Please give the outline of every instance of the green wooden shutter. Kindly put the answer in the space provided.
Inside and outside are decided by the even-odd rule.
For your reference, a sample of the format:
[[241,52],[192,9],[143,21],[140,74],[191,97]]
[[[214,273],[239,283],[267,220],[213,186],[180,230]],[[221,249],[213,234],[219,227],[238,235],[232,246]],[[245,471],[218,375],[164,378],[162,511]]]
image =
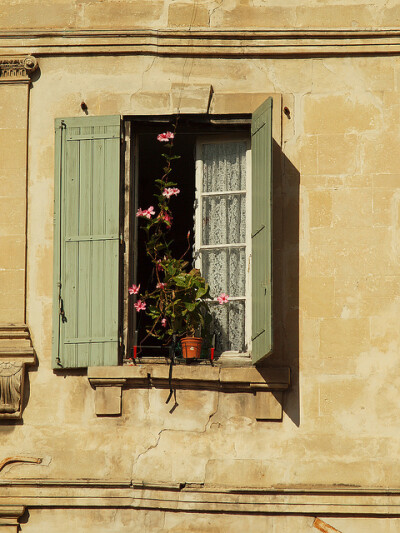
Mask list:
[[55,235],[53,341],[53,364],[55,368],[85,367],[95,365],[118,365],[119,331],[119,314],[120,196],[120,143],[121,122],[119,116],[56,119]]
[[254,364],[259,362],[272,352],[272,222],[272,98],[268,98],[253,114],[251,131],[252,171],[252,239],[251,251],[252,255],[252,359]]

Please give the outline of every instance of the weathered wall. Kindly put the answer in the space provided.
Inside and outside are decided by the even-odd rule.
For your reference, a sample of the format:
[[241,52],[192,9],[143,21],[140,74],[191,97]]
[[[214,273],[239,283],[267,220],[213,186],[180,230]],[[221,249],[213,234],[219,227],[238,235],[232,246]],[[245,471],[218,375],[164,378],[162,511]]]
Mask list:
[[[115,453],[121,465],[132,464],[140,477],[178,479],[203,480],[208,460],[219,459],[208,474],[242,484],[239,472],[252,476],[245,460],[262,461],[254,467],[262,474],[259,481],[246,480],[246,484],[290,482],[303,483],[363,483],[379,485],[398,473],[392,452],[399,436],[394,419],[399,394],[393,372],[397,365],[399,334],[397,330],[399,233],[397,175],[398,108],[395,89],[399,66],[397,58],[380,58],[271,60],[165,59],[135,58],[95,58],[41,59],[41,76],[33,85],[30,104],[28,298],[28,320],[41,364],[38,372],[31,375],[31,396],[22,427],[14,429],[24,435],[39,414],[46,412],[47,423],[61,424],[69,439],[83,439],[100,453],[96,433],[102,436],[105,427],[119,426],[118,437],[133,454],[127,457],[118,447],[104,445],[109,459],[99,461],[105,466]],[[131,424],[115,420],[95,420],[92,413],[92,391],[84,377],[55,377],[50,368],[52,289],[53,117],[79,115],[82,98],[92,114],[164,112],[167,107],[171,83],[183,79],[190,83],[212,83],[217,96],[219,92],[269,92],[292,96],[291,120],[283,116],[284,154],[291,164],[290,173],[282,175],[285,261],[297,253],[295,243],[286,242],[300,202],[299,252],[300,356],[300,423],[298,427],[288,415],[281,424],[261,423],[236,417],[231,404],[222,415],[223,404],[210,422],[209,417],[215,410],[215,393],[185,393],[203,399],[193,420],[189,400],[183,401],[172,417],[164,407],[162,398],[152,398],[155,393],[131,391],[124,394],[127,417],[131,415],[136,437],[130,442]],[[290,282],[297,283],[296,270],[287,268],[293,279],[286,276],[285,348],[283,362],[295,364],[298,356],[290,350],[296,343],[291,331]],[[185,450],[200,449],[200,462],[185,472],[185,461],[177,461],[167,450],[180,445],[175,433],[181,431]],[[140,455],[168,425],[157,447],[135,461],[135,441]],[[297,390],[287,396],[286,412],[296,411]],[[98,468],[97,461],[85,461],[79,466],[93,476]],[[63,454],[74,453],[73,446],[54,446]],[[160,457],[165,465],[157,474],[151,472]],[[165,80],[160,94],[153,91],[159,80]],[[293,470],[287,466],[289,449]],[[228,78],[233,69],[238,79]],[[231,469],[232,460],[237,460],[237,468]],[[50,469],[64,467],[54,462]],[[48,426],[34,431],[50,431]]]
[[[17,480],[57,480],[61,485],[84,479],[172,485],[191,482],[212,491],[251,488],[302,487],[305,491],[324,486],[331,490],[350,485],[356,495],[338,497],[334,513],[357,514],[358,494],[373,488],[394,490],[392,505],[397,505],[400,435],[397,412],[400,401],[400,331],[397,324],[400,311],[400,162],[397,148],[400,140],[399,57],[395,55],[316,57],[190,57],[146,55],[56,55],[41,56],[36,48],[40,69],[33,78],[29,99],[27,214],[26,318],[40,365],[29,373],[29,389],[22,423],[0,423],[0,458],[18,455],[44,458],[42,464],[9,464],[0,473],[0,480],[10,487]],[[282,115],[282,174],[276,177],[276,217],[281,223],[275,243],[279,259],[278,293],[281,301],[277,355],[270,364],[292,367],[292,387],[285,396],[283,422],[259,422],[244,412],[245,396],[207,391],[177,391],[177,409],[165,404],[168,390],[144,389],[123,391],[121,417],[95,417],[94,393],[83,371],[57,375],[51,369],[54,156],[54,118],[83,115],[80,104],[84,99],[91,115],[165,114],[175,111],[176,98],[171,98],[177,84],[196,88],[213,86],[212,111],[224,94],[224,112],[252,111],[267,94],[281,94],[291,116]],[[87,29],[152,28],[353,28],[394,27],[400,20],[399,2],[389,2],[385,9],[360,2],[349,5],[292,2],[290,8],[259,2],[153,2],[151,11],[145,2],[33,3],[0,3],[0,24],[7,30],[17,28]],[[314,529],[310,516],[235,516],[124,509],[55,511],[39,510],[45,501],[31,488],[8,488],[0,505],[32,505],[21,531],[132,531],[133,523],[138,531],[224,531],[255,530],[307,532]],[[18,299],[25,295],[25,227],[11,241],[9,223],[2,235],[0,314],[3,322],[23,322],[25,309]],[[342,532],[398,531],[398,519],[336,517],[325,520]],[[16,111],[2,103],[8,99],[0,85],[0,138],[2,151],[12,162],[16,139],[9,131]],[[0,203],[12,213],[12,163],[6,163],[1,174]],[[304,496],[301,504],[282,499],[282,506],[298,505],[297,514],[330,512],[319,506],[327,496]],[[19,188],[14,201],[19,204],[18,220],[24,217],[25,197]],[[118,494],[118,507],[135,505],[133,495]],[[35,46],[26,37],[18,43],[30,54]],[[65,489],[71,499],[85,496],[74,487]],[[371,496],[369,511],[376,512],[378,500]],[[10,278],[23,276],[15,290]],[[105,488],[100,497],[111,497],[112,488]],[[55,487],[49,494],[61,499]]]
[[109,0],[98,2],[94,0],[82,1],[77,0],[69,2],[63,0],[40,2],[25,0],[17,0],[11,4],[5,0],[1,0],[1,9],[0,28],[8,29],[63,29],[68,30],[77,29],[178,28],[183,27],[225,29],[238,28],[262,29],[267,28],[286,29],[305,28],[309,29],[332,28],[397,28],[400,22],[400,8],[397,0],[390,1],[385,4],[356,0],[349,2],[344,0],[330,1],[322,3],[317,0],[311,0],[305,4],[300,0],[276,0],[266,3],[262,0],[229,0],[221,1],[202,0],[194,2],[187,0],[152,0],[150,9],[148,3],[140,0]]

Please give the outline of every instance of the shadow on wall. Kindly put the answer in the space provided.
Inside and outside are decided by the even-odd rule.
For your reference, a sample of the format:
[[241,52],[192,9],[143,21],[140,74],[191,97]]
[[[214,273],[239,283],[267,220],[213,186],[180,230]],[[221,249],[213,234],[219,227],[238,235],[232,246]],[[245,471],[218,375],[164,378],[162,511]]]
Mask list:
[[272,274],[273,284],[273,353],[266,359],[264,365],[277,367],[290,366],[291,386],[284,395],[283,404],[283,410],[296,426],[300,425],[299,355],[299,195],[300,173],[282,151],[281,147],[274,140],[273,151],[274,168],[273,187],[273,270]]

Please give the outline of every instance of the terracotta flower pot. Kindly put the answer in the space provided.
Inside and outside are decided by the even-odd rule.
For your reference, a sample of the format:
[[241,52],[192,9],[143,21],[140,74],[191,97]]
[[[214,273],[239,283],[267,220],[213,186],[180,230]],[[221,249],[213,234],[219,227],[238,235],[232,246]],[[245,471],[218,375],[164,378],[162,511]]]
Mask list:
[[181,339],[182,353],[182,358],[193,359],[199,359],[201,354],[201,350],[203,339],[195,337],[186,337]]

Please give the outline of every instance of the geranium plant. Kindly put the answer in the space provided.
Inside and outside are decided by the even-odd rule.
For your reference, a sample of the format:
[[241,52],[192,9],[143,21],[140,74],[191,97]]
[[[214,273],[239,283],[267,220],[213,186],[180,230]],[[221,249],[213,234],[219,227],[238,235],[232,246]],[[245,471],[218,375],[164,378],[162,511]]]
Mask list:
[[[141,292],[140,285],[132,285],[129,289],[130,294],[136,295],[137,299],[134,305],[137,312],[144,312],[150,319],[150,325],[146,328],[147,336],[154,337],[167,343],[174,335],[178,337],[187,336],[193,337],[199,330],[204,329],[210,318],[207,302],[210,298],[210,287],[197,268],[191,268],[189,261],[184,258],[190,250],[190,232],[187,233],[187,250],[180,258],[174,258],[171,249],[171,243],[168,239],[168,234],[174,221],[170,205],[174,198],[180,194],[180,190],[171,178],[172,164],[180,155],[173,155],[173,147],[174,133],[170,131],[157,135],[157,140],[165,144],[168,153],[163,153],[164,164],[162,177],[154,181],[156,191],[154,195],[157,203],[156,207],[152,205],[145,209],[139,207],[136,216],[142,220],[142,227],[146,236],[146,252],[151,261],[154,271],[153,286]],[[229,300],[227,294],[221,294],[217,301],[222,304]]]

